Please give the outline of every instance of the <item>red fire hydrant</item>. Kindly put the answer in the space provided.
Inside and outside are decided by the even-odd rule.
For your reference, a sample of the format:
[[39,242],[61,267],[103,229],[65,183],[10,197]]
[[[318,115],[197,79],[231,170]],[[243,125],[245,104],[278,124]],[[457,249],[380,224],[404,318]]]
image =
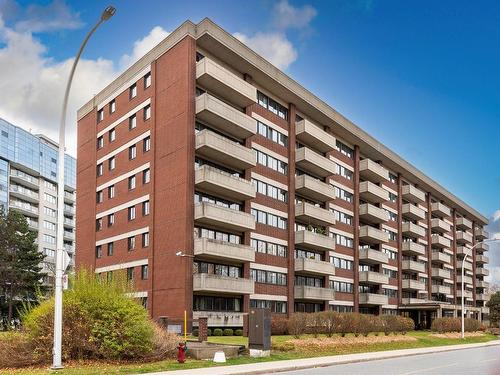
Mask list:
[[186,352],[187,348],[185,343],[180,342],[177,348],[178,350],[177,359],[179,363],[185,363],[186,357]]

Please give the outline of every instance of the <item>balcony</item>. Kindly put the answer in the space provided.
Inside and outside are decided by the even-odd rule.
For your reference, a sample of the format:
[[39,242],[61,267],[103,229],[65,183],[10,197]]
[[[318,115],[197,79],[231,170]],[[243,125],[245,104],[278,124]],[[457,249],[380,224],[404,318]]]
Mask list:
[[336,173],[336,166],[334,162],[318,153],[317,153],[306,147],[297,148],[295,157],[296,161],[296,165],[298,168],[315,176],[324,178],[325,177],[333,175]]
[[485,281],[480,280],[476,280],[476,287],[479,288],[489,288],[489,283]]
[[467,251],[469,255],[471,254],[470,249],[470,247],[462,246],[457,246],[457,248],[456,252],[457,256],[464,256]]
[[10,174],[10,176],[11,180],[21,184],[30,188],[38,190],[39,188],[39,179],[19,170],[11,169]]
[[68,203],[74,203],[76,199],[76,194],[73,192],[65,191],[64,194],[64,200]]
[[479,264],[485,264],[489,263],[489,257],[484,255],[477,254],[476,257],[476,263]]
[[406,185],[402,186],[402,195],[403,199],[416,204],[425,202],[425,193],[419,189],[412,185],[407,184],[409,185]]
[[378,183],[389,180],[389,174],[388,170],[383,167],[379,164],[375,162],[370,159],[362,159],[359,164],[359,171],[360,177],[366,180]]
[[432,262],[441,263],[451,263],[451,256],[445,253],[436,251],[433,251],[431,256]]
[[10,195],[32,203],[38,203],[39,201],[39,196],[38,192],[26,188],[22,186],[13,184],[10,184],[9,189]]
[[336,148],[336,138],[319,127],[308,120],[304,119],[296,123],[296,136],[297,140],[306,145],[323,153],[329,152]]
[[372,203],[381,203],[389,200],[389,192],[381,187],[369,181],[364,181],[359,184],[360,192],[360,197],[365,201]]
[[25,215],[33,217],[37,217],[39,213],[38,207],[32,206],[31,204],[16,200],[11,199],[10,201],[9,199],[9,207],[18,211]]
[[199,132],[196,136],[196,153],[202,156],[217,163],[236,170],[242,171],[248,168],[256,166],[256,155],[255,151],[230,140],[206,129]]
[[417,280],[409,279],[403,279],[402,282],[402,289],[410,290],[415,291],[422,291],[426,290],[426,284],[423,282]]
[[242,232],[251,230],[255,230],[255,219],[251,214],[220,206],[208,202],[196,203],[195,208],[194,218],[197,223],[234,232]]
[[336,199],[335,191],[334,187],[330,185],[308,175],[304,175],[296,176],[295,181],[295,185],[296,193],[300,194],[300,195],[315,201],[322,202],[330,201]]
[[73,232],[65,231],[64,232],[63,236],[65,240],[74,240],[75,238],[75,234]]
[[74,215],[75,213],[75,207],[71,205],[64,204],[64,213],[68,215]]
[[477,228],[475,234],[477,240],[480,241],[487,239],[489,236],[488,232],[485,230],[481,228]]
[[386,253],[376,250],[368,248],[361,248],[363,249],[359,249],[359,261],[364,264],[387,264],[388,262],[388,256]]
[[416,221],[420,220],[424,220],[426,215],[424,210],[410,203],[407,203],[402,205],[402,212],[403,216],[411,220],[415,220]]
[[335,239],[326,235],[319,234],[306,230],[303,230],[295,232],[295,245],[303,249],[310,250],[322,251],[326,251],[335,250],[336,243]]
[[449,248],[451,245],[451,241],[447,238],[438,234],[432,234],[431,237],[431,242],[432,246],[439,248]]
[[205,122],[223,133],[227,134],[238,139],[245,139],[255,134],[256,134],[256,123],[255,119],[236,109],[209,94],[205,93],[196,98],[196,114],[197,118]]
[[405,222],[403,223],[402,224],[402,233],[408,237],[415,238],[424,237],[426,232],[424,228],[417,224],[415,224],[411,222]]
[[193,324],[196,325],[198,317],[208,317],[207,323],[209,327],[242,327],[245,313],[240,312],[220,311],[193,311]]
[[476,246],[476,251],[482,251],[480,252],[488,251],[489,249],[489,245],[486,243],[481,243]]
[[487,301],[489,300],[489,296],[487,294],[481,293],[476,293],[476,300],[481,301]]
[[450,208],[439,202],[435,202],[431,204],[431,213],[435,215],[442,218],[451,216],[451,213]]
[[[464,283],[472,286],[473,282],[472,277],[470,276],[464,275],[463,280]],[[457,280],[456,280],[458,284],[461,284],[462,282],[462,278],[461,274],[457,274]]]
[[461,269],[462,267],[462,265],[464,265],[464,269],[470,271],[474,270],[473,269],[473,266],[471,262],[468,261],[464,262],[462,260],[458,260],[460,261],[457,261],[457,269]]
[[389,234],[379,229],[369,226],[365,225],[360,227],[359,234],[360,242],[368,244],[377,244],[384,243],[389,241]]
[[330,226],[335,224],[335,215],[330,211],[325,209],[306,202],[300,202],[295,205],[295,216],[296,220],[299,220],[308,224],[324,226]]
[[415,305],[424,304],[428,302],[429,301],[425,299],[415,298],[402,298],[402,305]]
[[402,243],[402,250],[403,254],[408,255],[416,255],[425,256],[425,246],[421,244],[414,242],[410,241],[406,241]]
[[444,279],[451,279],[451,271],[447,269],[438,268],[436,267],[432,267],[432,274],[431,274],[433,278]]
[[389,220],[389,214],[384,209],[380,208],[368,203],[360,204],[359,211],[360,220],[368,223],[375,224],[386,222]]
[[442,285],[432,285],[432,293],[435,294],[451,295],[451,288],[450,286]]
[[209,259],[222,259],[227,261],[246,262],[255,262],[255,251],[252,247],[244,245],[231,243],[229,242],[205,238],[198,238],[194,240],[194,256],[203,257]]
[[65,217],[64,220],[64,226],[69,227],[74,227],[75,225],[75,220],[70,218]]
[[295,272],[305,273],[315,275],[320,275],[335,276],[335,267],[332,263],[324,261],[319,261],[314,259],[302,258],[295,258]]
[[207,58],[204,58],[196,64],[196,78],[197,82],[210,92],[233,103],[242,108],[246,107],[256,102],[257,94],[256,88],[236,75],[215,62]]
[[469,220],[464,217],[458,217],[456,220],[456,227],[459,229],[465,230],[472,229],[472,221]]
[[297,300],[307,300],[326,301],[335,300],[335,293],[333,289],[328,288],[316,287],[301,285],[294,285],[294,298]]
[[[490,314],[490,308],[488,307],[481,307],[481,310],[482,314]],[[485,319],[484,317],[483,319]]]
[[479,276],[488,276],[489,274],[489,270],[481,267],[477,267],[476,270],[476,275]]
[[360,271],[359,274],[359,283],[378,285],[387,284],[389,283],[389,277],[386,275],[382,273],[371,271]]
[[456,233],[456,239],[457,243],[462,244],[472,244],[472,235],[466,232],[458,231]]
[[212,292],[234,294],[254,294],[254,281],[249,279],[229,277],[211,274],[202,273],[193,275],[193,291],[198,292]]
[[424,273],[426,272],[426,268],[424,263],[419,262],[411,260],[403,260],[402,263],[402,270],[404,271],[411,272]]
[[387,305],[388,303],[388,296],[384,295],[385,294],[364,293],[360,293],[359,296],[359,304],[362,305],[378,306],[383,305]]
[[195,171],[195,185],[197,190],[206,192],[213,195],[222,197],[231,200],[240,202],[246,200],[255,198],[256,194],[255,186],[250,181],[231,175],[228,173],[207,165],[203,165]]
[[[465,298],[472,299],[473,294],[472,293],[471,291],[466,290],[465,289],[463,294]],[[461,289],[457,289],[456,293],[458,298],[460,298],[462,297],[462,293]]]
[[431,226],[432,230],[433,230],[440,233],[445,233],[450,231],[451,229],[451,225],[446,222],[445,221],[438,218],[432,218],[431,221]]

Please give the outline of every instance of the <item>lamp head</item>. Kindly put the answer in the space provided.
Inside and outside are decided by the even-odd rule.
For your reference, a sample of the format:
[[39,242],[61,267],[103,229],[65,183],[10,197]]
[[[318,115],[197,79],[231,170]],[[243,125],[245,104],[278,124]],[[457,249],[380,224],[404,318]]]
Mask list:
[[178,253],[177,251],[175,255],[178,256],[182,256],[182,254],[183,256],[182,251],[178,251]]
[[106,21],[110,19],[116,12],[116,8],[115,8],[112,6],[108,6],[103,12],[101,16],[101,20],[104,21]]

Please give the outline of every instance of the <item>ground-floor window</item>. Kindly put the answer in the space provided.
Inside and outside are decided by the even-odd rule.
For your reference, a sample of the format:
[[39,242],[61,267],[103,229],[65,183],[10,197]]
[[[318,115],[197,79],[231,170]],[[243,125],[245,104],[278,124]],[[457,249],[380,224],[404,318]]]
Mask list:
[[353,306],[335,305],[330,305],[330,310],[341,313],[353,312]]
[[298,312],[305,312],[310,313],[322,311],[324,310],[323,304],[319,303],[300,303],[296,302],[295,305],[295,311]]
[[242,302],[241,298],[233,297],[225,297],[205,296],[201,296],[195,295],[193,299],[193,311],[221,311],[242,312]]
[[286,313],[287,311],[287,303],[284,301],[259,300],[252,299],[250,301],[250,307],[255,308],[266,308],[270,309],[272,313]]

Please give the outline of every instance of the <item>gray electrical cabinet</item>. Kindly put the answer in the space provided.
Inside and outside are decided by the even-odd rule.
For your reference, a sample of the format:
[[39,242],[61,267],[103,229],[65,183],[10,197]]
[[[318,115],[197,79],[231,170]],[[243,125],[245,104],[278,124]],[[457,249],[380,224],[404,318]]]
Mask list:
[[255,349],[263,351],[269,351],[271,348],[271,313],[270,309],[258,308],[251,308],[249,312],[248,327],[249,349]]

